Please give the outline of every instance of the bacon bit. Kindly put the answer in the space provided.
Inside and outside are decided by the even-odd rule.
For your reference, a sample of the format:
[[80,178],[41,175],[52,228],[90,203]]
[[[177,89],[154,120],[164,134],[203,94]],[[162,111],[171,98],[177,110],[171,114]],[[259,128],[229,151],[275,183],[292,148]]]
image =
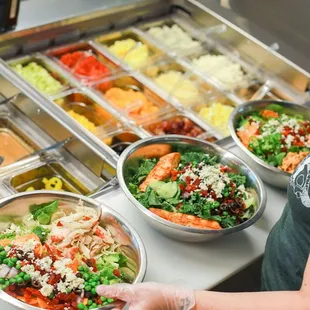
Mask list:
[[63,223],[62,225],[61,221],[58,221],[57,226],[59,227],[63,227]]
[[118,269],[114,269],[113,272],[113,274],[117,277],[121,277],[120,271]]
[[281,152],[287,152],[288,151],[287,147],[282,147],[281,150]]
[[88,216],[84,216],[83,219],[83,220],[87,221],[91,219],[92,218]]

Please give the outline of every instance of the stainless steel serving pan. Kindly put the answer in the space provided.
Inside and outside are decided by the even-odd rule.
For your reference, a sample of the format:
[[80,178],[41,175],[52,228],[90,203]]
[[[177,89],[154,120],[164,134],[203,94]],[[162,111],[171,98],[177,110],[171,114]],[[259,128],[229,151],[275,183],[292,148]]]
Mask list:
[[268,105],[274,103],[284,106],[286,114],[291,115],[301,114],[306,118],[304,119],[310,120],[310,110],[308,107],[293,103],[285,101],[265,100],[258,100],[245,103],[239,106],[231,113],[229,123],[229,127],[230,133],[235,142],[240,148],[244,153],[247,156],[249,165],[256,171],[265,182],[271,185],[279,188],[286,189],[289,182],[290,174],[270,165],[257,157],[250,151],[245,147],[236,134],[236,130],[240,121],[242,117],[250,114],[255,111],[259,111],[263,109]]
[[[76,206],[81,199],[83,202],[84,206],[97,209],[101,208],[101,214],[100,223],[105,227],[109,227],[114,238],[118,240],[121,244],[121,251],[133,260],[136,265],[136,278],[134,283],[142,282],[146,272],[147,261],[146,252],[142,240],[132,226],[119,214],[106,205],[89,198],[77,194],[47,191],[37,191],[18,194],[0,200],[0,218],[5,215],[22,216],[28,213],[29,204],[38,203],[42,203],[57,199],[62,202]],[[20,301],[0,290],[0,299],[20,309],[31,310],[39,310],[40,308],[31,306]],[[100,309],[111,309],[117,306],[112,304],[103,307]]]
[[[120,157],[117,167],[117,174],[120,186],[125,194],[138,210],[143,218],[155,229],[171,238],[188,242],[202,242],[211,240],[217,237],[223,236],[243,230],[255,223],[260,218],[264,211],[267,199],[265,190],[262,182],[255,172],[241,160],[238,157],[216,145],[200,140],[183,136],[171,135],[154,137],[138,141],[125,150]],[[171,146],[179,146],[183,148],[194,148],[213,155],[217,155],[220,159],[220,162],[233,168],[237,171],[247,176],[248,180],[247,186],[253,188],[257,194],[256,201],[257,208],[255,214],[247,221],[239,225],[232,228],[227,228],[220,230],[214,230],[200,229],[182,226],[165,220],[151,212],[136,200],[132,195],[127,187],[126,181],[127,175],[125,170],[134,163],[129,159],[143,156],[143,148],[153,146],[155,149],[157,144],[167,144]]]

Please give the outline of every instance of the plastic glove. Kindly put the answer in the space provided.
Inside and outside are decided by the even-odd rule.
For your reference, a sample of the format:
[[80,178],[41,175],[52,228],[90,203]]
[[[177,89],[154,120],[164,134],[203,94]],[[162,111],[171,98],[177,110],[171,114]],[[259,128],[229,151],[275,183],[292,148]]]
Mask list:
[[155,283],[143,283],[134,285],[126,284],[117,284],[109,286],[97,286],[97,293],[102,296],[109,298],[113,298],[121,300],[129,304],[129,310],[189,310],[193,308],[195,304],[195,295],[193,290],[189,290],[181,287],[170,285]]

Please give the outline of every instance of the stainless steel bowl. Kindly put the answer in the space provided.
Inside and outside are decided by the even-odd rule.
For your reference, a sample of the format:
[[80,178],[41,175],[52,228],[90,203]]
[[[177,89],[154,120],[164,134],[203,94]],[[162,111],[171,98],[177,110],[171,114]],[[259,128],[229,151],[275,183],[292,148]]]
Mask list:
[[[260,218],[264,211],[266,203],[266,193],[262,182],[258,176],[241,160],[238,157],[216,145],[200,140],[183,136],[171,135],[155,137],[140,140],[133,144],[124,151],[120,157],[117,167],[117,173],[120,186],[129,199],[140,212],[142,216],[149,224],[160,232],[174,239],[189,242],[201,242],[208,241],[217,237],[237,232],[242,230],[252,225]],[[128,169],[133,169],[136,159],[144,155],[152,149],[156,148],[159,145],[165,144],[173,147],[177,146],[186,150],[187,148],[200,150],[210,154],[219,156],[221,162],[232,167],[237,171],[247,176],[248,180],[248,186],[253,188],[257,194],[256,200],[257,210],[251,219],[239,225],[232,228],[227,228],[220,230],[214,230],[200,229],[182,226],[165,220],[151,212],[136,200],[128,190],[126,182]]]
[[[142,282],[146,272],[147,258],[145,248],[141,239],[132,226],[120,215],[109,207],[102,203],[80,195],[71,193],[64,193],[52,191],[35,191],[31,192],[26,192],[14,195],[0,200],[0,222],[8,221],[10,218],[27,214],[29,209],[29,205],[36,203],[42,203],[57,199],[70,205],[76,206],[80,199],[82,200],[85,206],[97,209],[101,209],[101,214],[100,223],[105,227],[109,227],[113,237],[121,243],[121,250],[130,258],[134,261],[137,267],[136,270],[136,278],[134,283]],[[31,306],[20,301],[0,290],[0,299],[20,309],[33,310],[39,310],[40,308]],[[100,308],[105,310],[115,308],[116,305],[111,304]],[[124,303],[120,303],[120,307],[124,306]]]
[[248,103],[245,103],[235,108],[235,110],[231,113],[229,123],[229,127],[230,133],[235,142],[240,148],[247,156],[249,165],[256,171],[265,182],[271,185],[279,188],[286,189],[289,182],[290,174],[270,165],[259,158],[246,148],[242,143],[236,133],[236,130],[240,121],[242,117],[247,115],[255,111],[259,111],[265,108],[268,104],[274,103],[282,105],[285,109],[285,113],[289,115],[294,115],[299,114],[303,115],[305,119],[310,120],[310,109],[304,106],[284,101],[264,100],[259,100],[255,101],[252,101]]

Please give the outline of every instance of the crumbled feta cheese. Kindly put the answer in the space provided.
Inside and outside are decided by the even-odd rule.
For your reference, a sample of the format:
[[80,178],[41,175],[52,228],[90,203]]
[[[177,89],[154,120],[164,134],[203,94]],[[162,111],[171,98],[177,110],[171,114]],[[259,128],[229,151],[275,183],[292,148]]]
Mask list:
[[285,140],[285,142],[287,146],[287,147],[291,147],[292,143],[294,140],[294,136],[290,135],[288,135]]
[[44,257],[46,258],[38,259],[37,258],[36,263],[42,270],[49,271],[50,271],[52,263],[53,263],[52,259],[49,257]]
[[48,297],[52,293],[54,288],[53,285],[47,284],[45,284],[40,290],[41,294],[44,296]]
[[22,231],[20,227],[13,223],[12,223],[4,230],[0,232],[3,234],[9,234],[14,233],[18,235],[19,233],[20,235]]

